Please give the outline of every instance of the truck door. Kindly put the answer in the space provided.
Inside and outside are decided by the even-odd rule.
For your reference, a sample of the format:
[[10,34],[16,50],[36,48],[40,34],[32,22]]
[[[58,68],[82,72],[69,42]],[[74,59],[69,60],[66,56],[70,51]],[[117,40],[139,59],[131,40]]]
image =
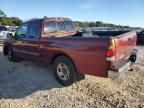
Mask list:
[[41,20],[33,20],[35,21],[30,21],[28,25],[28,32],[26,38],[26,50],[28,59],[39,60],[40,59],[39,56],[40,56],[39,49],[39,44],[40,46],[39,41],[40,43],[39,39],[40,41],[40,36],[41,32],[40,34],[41,24]]
[[25,54],[26,44],[26,40],[24,39],[26,39],[28,24],[26,23],[22,23],[24,24],[20,25],[12,41],[12,47],[14,52],[16,56],[25,58]]

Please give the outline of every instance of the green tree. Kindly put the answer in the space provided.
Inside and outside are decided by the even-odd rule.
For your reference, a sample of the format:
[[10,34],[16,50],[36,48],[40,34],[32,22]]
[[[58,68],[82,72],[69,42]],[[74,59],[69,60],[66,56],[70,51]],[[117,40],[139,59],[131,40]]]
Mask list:
[[95,22],[89,22],[89,27],[95,27],[96,26]]
[[22,23],[22,19],[21,21],[18,17],[10,17],[9,20],[10,20],[12,25],[14,25],[18,26]]
[[96,23],[96,27],[103,27],[104,24],[102,23],[104,22],[98,21]]
[[7,26],[12,24],[10,20],[8,19],[10,18],[4,17],[0,17],[0,22],[2,25],[6,25]]
[[22,20],[21,20],[17,17],[7,17],[5,13],[1,10],[0,11],[0,24],[7,26],[13,26],[11,25],[19,26],[20,24],[21,22],[22,24]]
[[74,22],[76,26],[76,27],[80,27],[84,28],[89,27],[106,27],[110,28],[123,30],[127,29],[131,29],[132,27],[127,26],[117,25],[109,23],[105,23],[101,21],[93,22],[89,22],[85,21],[85,22],[78,21],[74,21]]

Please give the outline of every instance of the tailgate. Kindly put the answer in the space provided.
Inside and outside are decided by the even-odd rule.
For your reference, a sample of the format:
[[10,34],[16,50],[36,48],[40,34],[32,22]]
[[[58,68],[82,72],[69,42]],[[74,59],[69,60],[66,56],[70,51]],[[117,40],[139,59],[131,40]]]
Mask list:
[[116,62],[121,60],[125,58],[132,53],[133,50],[136,45],[137,39],[136,32],[129,32],[118,36],[113,40],[115,40],[116,50]]

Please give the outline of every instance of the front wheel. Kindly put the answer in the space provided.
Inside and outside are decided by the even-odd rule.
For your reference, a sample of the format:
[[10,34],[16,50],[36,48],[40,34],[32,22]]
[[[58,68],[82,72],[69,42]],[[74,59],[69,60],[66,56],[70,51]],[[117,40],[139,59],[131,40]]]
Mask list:
[[9,47],[8,49],[8,53],[7,57],[8,55],[8,60],[12,62],[17,62],[18,60],[15,56],[13,51],[12,48]]
[[56,59],[54,62],[54,73],[56,78],[59,83],[65,86],[68,86],[72,84],[76,81],[76,70],[74,65],[70,59],[64,56],[61,56],[57,58]]

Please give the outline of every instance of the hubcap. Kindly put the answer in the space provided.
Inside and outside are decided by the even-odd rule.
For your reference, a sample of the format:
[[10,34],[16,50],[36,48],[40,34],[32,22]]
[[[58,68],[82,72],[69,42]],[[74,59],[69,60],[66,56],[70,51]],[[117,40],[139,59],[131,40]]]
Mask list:
[[68,66],[65,64],[61,63],[57,65],[57,73],[60,79],[65,81],[69,79],[69,76],[70,72]]

